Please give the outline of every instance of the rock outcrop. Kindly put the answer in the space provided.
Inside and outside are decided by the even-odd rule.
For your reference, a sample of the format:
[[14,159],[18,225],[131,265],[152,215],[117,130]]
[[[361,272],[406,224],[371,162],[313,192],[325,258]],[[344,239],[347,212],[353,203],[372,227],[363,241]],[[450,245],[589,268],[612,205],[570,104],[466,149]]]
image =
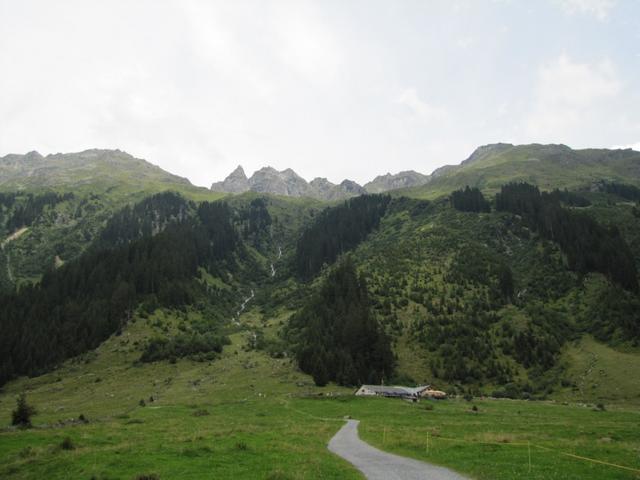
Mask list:
[[246,177],[242,167],[237,167],[225,180],[212,184],[211,189],[217,192],[237,194],[249,191],[295,197],[307,197],[329,201],[340,200],[368,193],[381,193],[392,190],[423,185],[430,180],[430,176],[413,171],[405,171],[394,175],[389,173],[385,175],[376,177],[372,182],[367,183],[364,187],[353,181],[347,179],[336,185],[325,178],[318,177],[308,182],[291,169],[279,171],[271,167],[264,167],[254,173],[250,178]]
[[392,174],[388,173],[377,177],[372,181],[364,185],[364,187],[368,193],[380,193],[392,190],[424,185],[431,179],[428,175],[424,175],[414,171],[404,171],[397,174]]
[[249,181],[242,167],[238,166],[224,181],[214,183],[211,187],[211,191],[230,193],[244,193],[250,189]]
[[334,184],[325,178],[316,178],[310,182],[308,182],[291,169],[279,171],[271,167],[264,167],[254,173],[251,177],[247,178],[242,168],[238,167],[224,181],[215,183],[210,187],[213,191],[236,194],[248,191],[295,197],[308,197],[320,200],[339,200],[367,193],[365,189],[352,180],[345,180],[339,185]]

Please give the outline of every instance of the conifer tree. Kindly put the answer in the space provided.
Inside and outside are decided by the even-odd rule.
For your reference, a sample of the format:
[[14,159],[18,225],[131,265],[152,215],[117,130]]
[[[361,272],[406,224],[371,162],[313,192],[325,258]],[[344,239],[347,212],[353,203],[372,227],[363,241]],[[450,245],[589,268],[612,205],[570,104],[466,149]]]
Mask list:
[[26,395],[23,391],[17,398],[17,402],[16,409],[12,413],[12,425],[17,426],[28,428],[32,426],[31,421],[31,417],[36,414],[35,408],[27,403]]

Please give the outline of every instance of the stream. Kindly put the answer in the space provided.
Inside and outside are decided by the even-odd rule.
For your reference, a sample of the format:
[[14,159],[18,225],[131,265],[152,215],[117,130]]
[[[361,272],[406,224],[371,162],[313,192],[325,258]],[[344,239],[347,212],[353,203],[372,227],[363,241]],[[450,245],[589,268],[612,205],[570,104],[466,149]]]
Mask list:
[[[251,288],[251,293],[249,297],[244,298],[236,314],[231,320],[239,325],[239,319],[241,315],[246,308],[247,304],[255,297],[255,291]],[[273,261],[270,265],[271,271],[271,276],[272,278],[276,275],[276,270]],[[278,245],[278,255],[276,261],[282,258],[282,247]]]

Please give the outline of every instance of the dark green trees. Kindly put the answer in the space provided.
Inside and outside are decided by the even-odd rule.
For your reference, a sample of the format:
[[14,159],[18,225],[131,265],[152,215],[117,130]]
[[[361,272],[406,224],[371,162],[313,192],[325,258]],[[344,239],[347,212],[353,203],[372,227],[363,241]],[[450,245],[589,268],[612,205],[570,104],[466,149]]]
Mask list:
[[143,237],[150,237],[161,232],[171,223],[177,223],[187,220],[190,211],[196,208],[193,203],[188,201],[176,192],[164,192],[149,197],[132,206],[127,206],[117,212],[110,218],[95,244],[101,248],[107,248],[126,244]]
[[26,428],[31,427],[31,418],[36,412],[35,408],[27,403],[25,394],[24,392],[19,395],[17,402],[16,409],[12,413],[12,425]]
[[344,385],[354,385],[362,383],[378,383],[392,375],[394,368],[394,360],[389,340],[370,311],[370,302],[364,278],[358,276],[353,262],[347,258],[340,263],[325,279],[319,293],[312,297],[304,308],[291,319],[289,333],[296,345],[296,357],[301,369],[305,372],[311,374],[318,385],[325,385],[329,380]]
[[[199,205],[195,214],[189,218],[172,220],[155,236],[143,236],[132,242],[111,249],[91,248],[78,259],[44,275],[39,285],[22,287],[19,291],[0,296],[0,385],[17,374],[39,374],[62,360],[94,348],[122,327],[135,307],[142,302],[165,307],[180,307],[206,297],[203,284],[196,279],[200,266],[211,272],[226,272],[235,268],[235,263],[243,251],[239,237],[233,226],[231,211],[225,203],[205,203]],[[131,225],[140,225],[134,220]],[[126,232],[123,237],[131,238]]]
[[339,206],[328,208],[321,212],[314,224],[303,233],[297,244],[295,260],[295,267],[298,274],[301,278],[309,279],[320,271],[324,264],[329,264],[335,261],[339,255],[352,249],[365,239],[369,233],[378,227],[380,220],[385,213],[390,200],[390,196],[382,195],[364,195],[348,200]]
[[452,192],[451,197],[450,197],[452,206],[459,211],[472,212],[483,212],[487,213],[491,211],[490,205],[481,192],[477,187],[470,188],[467,184],[466,189],[462,189]]
[[[46,208],[53,207],[57,204],[74,198],[73,193],[58,194],[58,193],[50,192],[38,195],[28,194],[23,197],[14,196],[11,204],[14,208],[13,213],[8,219],[6,225],[7,230],[12,231],[25,226],[29,226],[44,212]],[[9,195],[5,194],[3,200],[9,200]]]
[[541,193],[537,187],[524,183],[512,183],[502,187],[501,192],[496,195],[496,206],[499,211],[505,211],[521,215],[530,228],[540,234],[543,238],[556,242],[567,257],[570,268],[580,273],[595,272],[603,273],[613,281],[628,290],[637,291],[638,287],[637,274],[633,254],[615,226],[605,227],[586,215],[579,212],[564,209],[553,194]]

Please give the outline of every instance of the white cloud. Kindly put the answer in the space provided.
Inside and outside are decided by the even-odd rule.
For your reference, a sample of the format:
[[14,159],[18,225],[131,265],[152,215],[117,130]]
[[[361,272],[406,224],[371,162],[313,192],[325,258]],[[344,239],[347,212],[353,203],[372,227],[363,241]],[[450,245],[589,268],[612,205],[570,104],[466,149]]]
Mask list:
[[441,107],[432,105],[422,100],[419,96],[416,88],[411,87],[403,90],[396,100],[397,103],[408,108],[410,112],[426,122],[435,122],[444,120],[448,117],[448,113],[446,109]]
[[622,86],[612,62],[607,59],[594,64],[574,62],[564,54],[554,61],[541,67],[538,72],[537,83],[533,98],[533,108],[528,118],[527,129],[530,136],[537,140],[543,141],[554,140],[567,142],[582,129],[584,134],[587,128],[593,128],[593,122],[601,122],[610,116],[605,114],[608,108],[608,103],[621,92]]
[[475,40],[472,37],[468,36],[464,36],[460,38],[459,38],[456,43],[458,47],[462,49],[466,49],[470,47],[474,44]]
[[615,5],[615,0],[557,0],[558,2],[567,13],[572,14],[585,14],[593,16],[599,20],[603,20],[607,19],[611,11]]
[[337,38],[337,32],[330,29],[323,21],[323,17],[313,4],[306,2],[295,1],[290,3],[286,2],[282,3],[274,2],[272,19],[276,44],[276,51],[284,65],[292,69],[308,81],[315,84],[321,83],[325,84],[333,82],[338,76],[345,63],[344,54],[345,52]]
[[[556,21],[563,7],[546,8],[538,2],[475,2],[470,0],[418,2],[283,0],[272,1],[184,0],[120,0],[0,1],[0,155],[37,149],[43,154],[92,148],[120,148],[205,186],[229,173],[240,162],[249,172],[268,164],[281,169],[292,167],[305,177],[326,176],[335,182],[347,177],[363,182],[392,168],[428,171],[442,164],[460,162],[478,144],[513,138],[521,142],[554,141],[585,146],[626,144],[640,139],[637,111],[640,107],[640,94],[636,93],[638,29],[633,4],[623,10],[565,2],[567,14],[608,18],[617,34],[595,21]],[[545,25],[544,35],[531,35],[531,21]],[[566,48],[566,57],[556,58],[558,44]],[[530,65],[545,65],[532,75]],[[597,60],[609,56],[615,64]]]

